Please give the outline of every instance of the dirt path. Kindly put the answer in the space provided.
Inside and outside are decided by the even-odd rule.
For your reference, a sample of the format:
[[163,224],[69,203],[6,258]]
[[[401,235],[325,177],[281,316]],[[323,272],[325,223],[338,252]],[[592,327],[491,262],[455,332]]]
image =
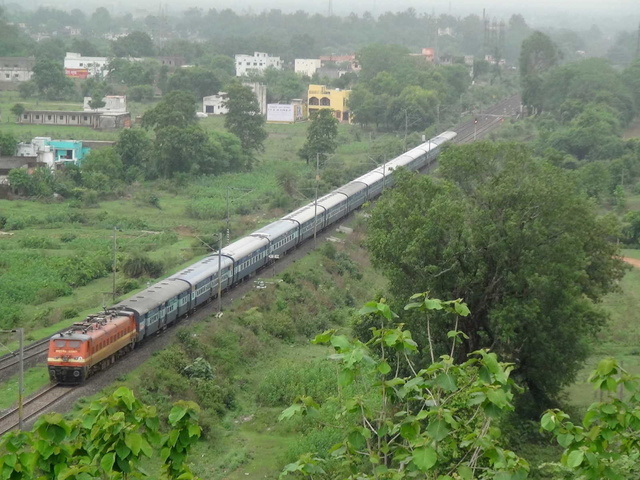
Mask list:
[[636,259],[628,257],[621,257],[622,260],[636,267],[640,268],[640,259]]

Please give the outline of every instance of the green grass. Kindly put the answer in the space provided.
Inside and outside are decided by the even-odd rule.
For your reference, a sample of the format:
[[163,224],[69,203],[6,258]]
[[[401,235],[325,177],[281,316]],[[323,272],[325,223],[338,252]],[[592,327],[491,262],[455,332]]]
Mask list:
[[[23,390],[25,398],[41,389],[44,385],[48,384],[48,371],[45,365],[29,369],[24,372],[24,388]],[[2,384],[0,391],[0,410],[9,408],[17,405],[18,401],[18,375],[15,375],[6,382]]]

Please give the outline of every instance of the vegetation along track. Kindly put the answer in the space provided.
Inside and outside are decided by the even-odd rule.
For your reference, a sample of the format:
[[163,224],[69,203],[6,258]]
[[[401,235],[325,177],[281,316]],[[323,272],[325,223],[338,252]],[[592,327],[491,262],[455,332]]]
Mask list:
[[[75,389],[72,387],[54,385],[50,385],[34,395],[24,400],[23,405],[23,426],[36,419],[43,412],[71,393]],[[19,408],[15,407],[2,413],[0,417],[0,436],[19,426]]]
[[[52,410],[50,408],[64,397],[68,397],[66,403],[75,401],[80,397],[94,393],[128,370],[122,361],[107,372],[102,372],[92,379],[91,389],[86,384],[76,388],[49,386],[28,400],[28,402],[38,401],[39,408],[25,409],[24,418],[25,424],[35,419],[39,415]],[[512,116],[519,111],[520,96],[516,95],[499,103],[493,107],[477,115],[488,119],[475,133],[476,140],[480,138],[501,125],[501,118]],[[270,267],[261,272],[263,277],[269,277],[287,268],[289,265],[313,250],[313,242],[309,241],[302,245]],[[35,365],[46,359],[49,337],[25,346],[25,367]],[[137,349],[128,355],[137,359],[133,364],[138,364],[149,357],[153,351],[166,347],[173,334],[162,339],[158,338],[147,341],[141,350]],[[18,353],[0,356],[0,381],[16,373],[18,364]],[[455,143],[471,143],[474,138],[474,124],[473,119],[451,129],[464,138],[462,140]],[[18,414],[15,408],[0,418],[0,436],[18,425]],[[223,306],[233,301],[233,297],[242,296],[253,288],[252,281],[247,281],[222,297]],[[197,321],[215,312],[217,300],[200,309],[195,315],[180,322],[182,325]],[[317,233],[320,240],[331,234],[332,228]],[[431,165],[424,173],[430,171],[435,165]],[[13,415],[13,421],[8,419]],[[47,398],[52,398],[47,403]]]
[[[25,369],[41,363],[45,360],[48,350],[49,338],[45,338],[24,346],[24,365]],[[0,357],[0,381],[6,380],[10,377],[18,373],[19,365],[19,353],[17,350],[12,353],[4,355]]]

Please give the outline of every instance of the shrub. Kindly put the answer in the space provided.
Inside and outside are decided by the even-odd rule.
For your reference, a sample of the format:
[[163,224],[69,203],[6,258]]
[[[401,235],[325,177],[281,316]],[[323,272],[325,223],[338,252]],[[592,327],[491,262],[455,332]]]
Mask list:
[[162,263],[151,259],[146,255],[139,253],[135,253],[123,262],[123,271],[129,278],[138,278],[143,276],[156,277],[162,273],[163,269]]
[[277,367],[267,373],[258,388],[256,396],[258,401],[261,405],[270,407],[289,406],[296,396],[303,395],[311,396],[316,402],[323,403],[325,399],[336,393],[335,372],[334,366],[325,359],[314,363],[290,364]]
[[60,240],[60,241],[64,243],[68,243],[76,239],[77,237],[75,234],[71,233],[65,233],[61,235]]
[[56,244],[51,240],[44,237],[34,236],[29,236],[20,239],[18,243],[21,247],[25,248],[34,249],[56,249],[60,246]]
[[133,279],[125,279],[118,280],[116,287],[116,292],[119,296],[130,292],[139,288],[140,288],[139,282]]
[[72,307],[68,307],[62,311],[62,317],[65,319],[70,319],[75,317],[78,316],[79,312],[76,308]]

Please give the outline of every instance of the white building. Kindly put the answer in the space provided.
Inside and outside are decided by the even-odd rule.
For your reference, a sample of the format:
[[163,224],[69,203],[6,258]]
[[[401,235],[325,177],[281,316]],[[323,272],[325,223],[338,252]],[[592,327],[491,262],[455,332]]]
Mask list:
[[126,96],[109,95],[111,96],[106,96],[102,99],[105,104],[104,106],[96,109],[92,109],[89,104],[93,97],[84,97],[83,106],[83,111],[108,112],[115,112],[122,113],[127,112],[127,101]]
[[[214,95],[203,97],[203,105],[202,112],[208,115],[223,115],[228,113],[228,110],[225,105],[226,97],[226,92],[220,92],[216,95]],[[267,114],[266,91],[266,87],[264,84],[256,83],[243,83],[243,85],[250,87],[256,95],[262,116]]]
[[298,121],[302,121],[304,118],[304,105],[301,99],[295,99],[289,104],[267,104],[267,123],[294,123]]
[[30,80],[33,74],[33,68],[35,64],[35,57],[0,57],[0,82],[22,82]]
[[65,74],[67,77],[78,78],[98,77],[106,75],[106,67],[109,61],[108,57],[83,57],[80,53],[67,52],[64,61]]
[[295,73],[305,76],[311,77],[317,70],[321,68],[321,59],[295,59],[294,63],[294,67]]
[[270,56],[266,53],[259,52],[255,52],[253,56],[241,54],[235,54],[236,76],[243,76],[249,73],[262,73],[269,67],[273,67],[279,70],[282,69],[282,62],[280,57],[274,57]]
[[226,92],[220,92],[215,95],[207,96],[203,97],[203,109],[202,111],[208,115],[223,115],[228,113],[228,109],[225,105],[226,97]]

